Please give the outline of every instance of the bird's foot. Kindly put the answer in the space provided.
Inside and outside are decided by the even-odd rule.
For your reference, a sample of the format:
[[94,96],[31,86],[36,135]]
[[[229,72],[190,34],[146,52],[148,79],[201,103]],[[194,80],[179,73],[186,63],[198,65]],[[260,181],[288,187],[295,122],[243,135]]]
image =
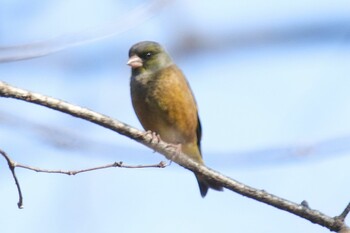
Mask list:
[[[151,136],[151,140],[150,138],[149,143],[156,143],[156,144],[160,142],[161,140],[160,135],[155,132],[148,130],[145,133],[144,131],[144,136],[149,136],[147,135]],[[152,151],[155,153],[156,151],[157,150]]]
[[155,132],[148,130],[144,133],[144,136],[149,136],[147,135],[151,136],[151,139],[148,141],[151,143],[159,143],[161,140],[160,135]]

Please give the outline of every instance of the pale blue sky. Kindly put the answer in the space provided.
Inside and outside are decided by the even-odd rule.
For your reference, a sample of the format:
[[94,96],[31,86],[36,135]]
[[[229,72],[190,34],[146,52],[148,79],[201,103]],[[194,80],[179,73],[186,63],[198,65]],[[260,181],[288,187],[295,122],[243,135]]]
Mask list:
[[[187,76],[198,102],[203,129],[203,153],[208,165],[239,181],[298,203],[306,199],[310,206],[332,216],[338,215],[349,201],[349,158],[350,111],[349,98],[350,49],[349,45],[350,1],[264,1],[250,0],[246,1],[179,1],[172,3],[149,21],[143,22],[136,28],[114,37],[70,49],[48,56],[28,61],[0,64],[0,79],[13,85],[62,99],[111,116],[136,127],[141,128],[132,108],[129,93],[129,81],[130,71],[126,64],[129,46],[141,40],[154,40],[163,44]],[[228,191],[220,192],[210,191],[205,199],[201,199],[194,175],[174,164],[166,169],[112,169],[70,177],[61,175],[43,174],[17,169],[24,196],[24,210],[17,210],[17,194],[13,180],[4,160],[0,160],[0,233],[81,232],[261,232],[304,232],[317,233],[330,231],[300,218]],[[129,164],[143,164],[156,163],[165,158],[131,140],[99,127],[51,110],[10,99],[0,98],[0,147],[19,162],[51,169],[77,169],[119,161]],[[139,0],[128,3],[120,1],[12,1],[0,0],[0,47],[43,40],[114,21],[138,6]],[[331,25],[329,35],[254,43],[241,46],[229,40],[235,36],[251,35],[244,40],[270,37],[274,32],[293,30],[305,26]],[[182,51],[180,46],[184,39],[192,35],[200,36],[208,45],[207,49]]]

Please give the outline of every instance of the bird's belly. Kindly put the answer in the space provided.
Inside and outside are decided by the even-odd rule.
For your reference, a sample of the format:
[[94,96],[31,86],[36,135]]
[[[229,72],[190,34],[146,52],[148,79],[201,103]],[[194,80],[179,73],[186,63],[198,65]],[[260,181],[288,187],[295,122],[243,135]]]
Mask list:
[[177,126],[176,119],[171,118],[168,112],[161,109],[146,102],[143,102],[140,107],[135,107],[135,110],[140,121],[145,130],[149,130],[156,133],[160,135],[161,139],[167,142],[176,144],[181,143],[186,143],[186,138],[181,131]]
[[150,83],[143,83],[139,80],[133,79],[131,87],[132,101],[134,109],[140,122],[145,130],[149,130],[155,132],[160,135],[161,139],[169,143],[180,144],[178,143],[184,144],[197,142],[196,132],[197,122],[197,116],[196,107],[193,101],[182,94],[183,90],[175,90],[176,85],[170,86],[168,82]]

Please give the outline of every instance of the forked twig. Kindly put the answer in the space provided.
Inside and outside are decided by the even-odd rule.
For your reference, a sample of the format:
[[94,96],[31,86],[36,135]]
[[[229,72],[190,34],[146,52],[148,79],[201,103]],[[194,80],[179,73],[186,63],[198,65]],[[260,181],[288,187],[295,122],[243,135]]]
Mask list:
[[20,185],[16,175],[15,169],[16,167],[34,171],[36,172],[49,173],[61,174],[70,175],[76,175],[80,173],[88,172],[93,171],[104,169],[117,167],[122,168],[134,168],[132,169],[139,168],[164,168],[170,164],[165,163],[167,162],[162,161],[156,164],[144,165],[124,165],[123,162],[116,162],[109,164],[95,167],[78,170],[56,170],[44,169],[36,167],[26,165],[18,163],[11,159],[7,154],[7,153],[0,149],[0,153],[6,160],[8,164],[10,170],[15,181],[19,196],[19,200],[17,204],[18,208],[22,209],[23,207],[23,197]]

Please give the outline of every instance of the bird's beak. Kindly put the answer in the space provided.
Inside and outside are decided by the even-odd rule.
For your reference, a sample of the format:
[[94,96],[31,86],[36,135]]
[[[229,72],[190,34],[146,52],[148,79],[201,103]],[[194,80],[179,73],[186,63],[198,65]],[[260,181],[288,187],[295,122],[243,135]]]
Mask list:
[[143,66],[143,64],[142,60],[139,56],[135,55],[134,55],[130,57],[127,63],[127,65],[131,66],[133,69],[138,68]]

